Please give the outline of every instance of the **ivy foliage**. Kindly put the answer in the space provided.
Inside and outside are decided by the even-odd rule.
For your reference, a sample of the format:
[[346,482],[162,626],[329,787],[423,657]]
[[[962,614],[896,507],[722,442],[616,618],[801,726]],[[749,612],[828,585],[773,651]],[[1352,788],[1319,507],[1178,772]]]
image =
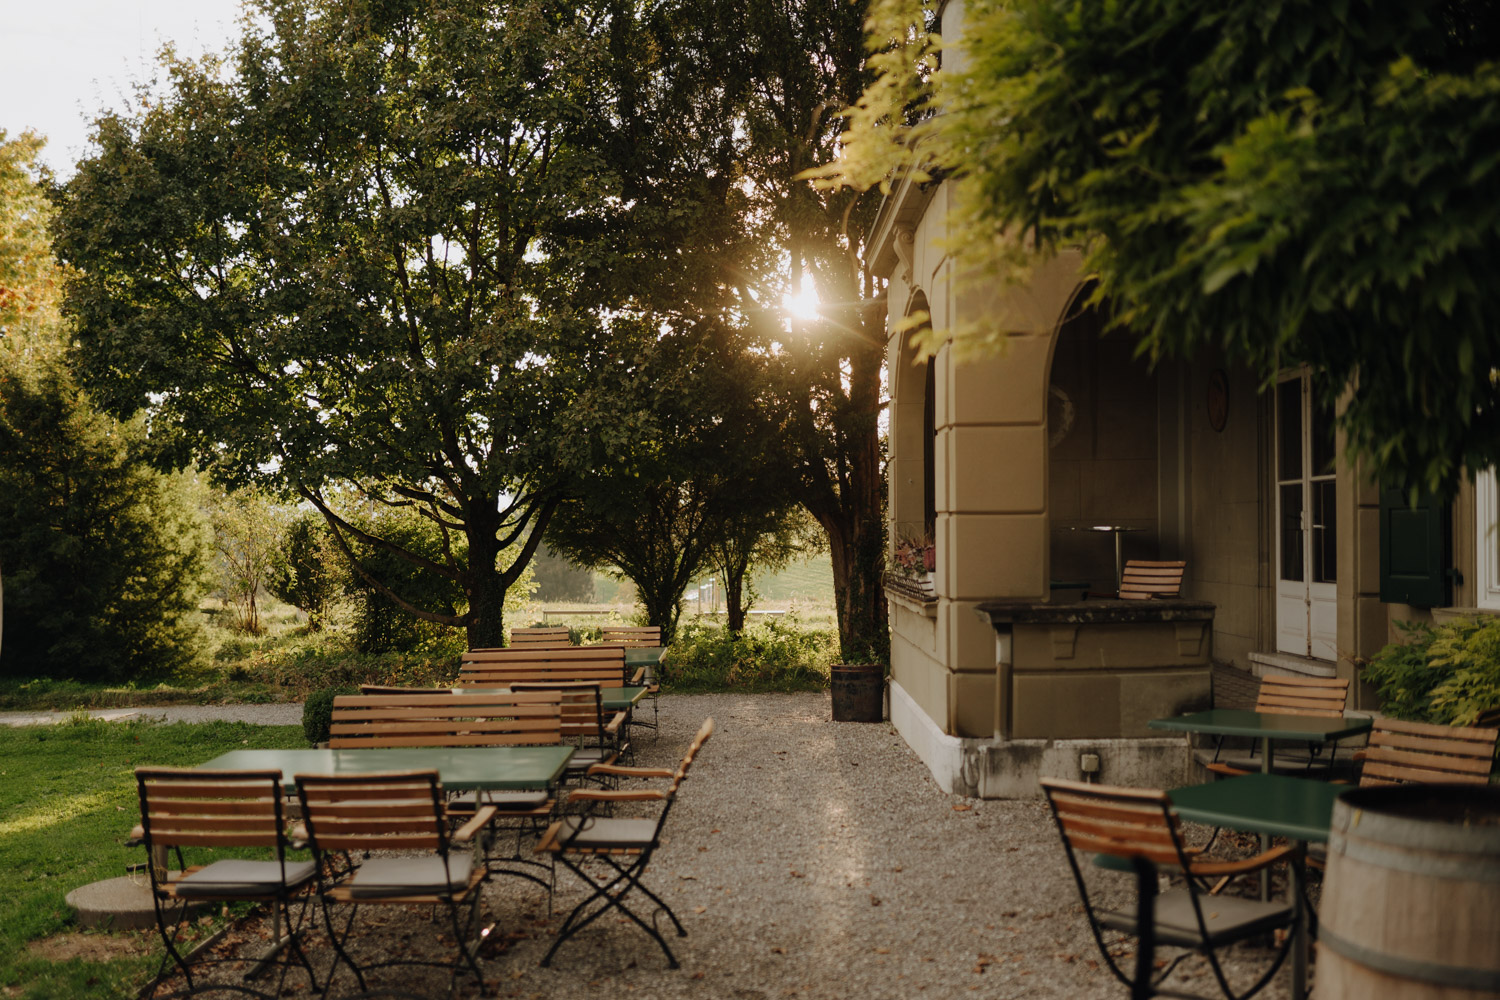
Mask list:
[[[902,143],[865,143],[895,169],[922,163],[956,177],[953,246],[975,277],[1022,277],[1035,256],[1081,246],[1118,323],[1134,331],[1153,360],[1215,349],[1270,379],[1287,366],[1306,363],[1325,373],[1328,400],[1347,400],[1340,422],[1350,447],[1381,480],[1452,493],[1465,472],[1500,460],[1500,287],[1490,275],[1500,240],[1500,9],[1470,0],[1423,0],[1395,5],[1369,0],[1237,0],[1209,5],[1186,0],[1099,4],[1074,0],[975,0],[965,6],[965,34],[944,44],[960,50],[928,83],[892,89],[892,100],[934,99],[941,112]],[[977,346],[999,349],[1004,321],[976,338]],[[915,35],[903,43],[908,65],[926,51]],[[892,0],[912,24],[913,0]]]

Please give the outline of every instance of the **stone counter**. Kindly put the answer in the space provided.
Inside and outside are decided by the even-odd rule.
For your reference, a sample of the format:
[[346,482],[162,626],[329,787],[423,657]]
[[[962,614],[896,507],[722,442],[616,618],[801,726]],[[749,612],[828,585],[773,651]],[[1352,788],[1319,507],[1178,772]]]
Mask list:
[[1212,624],[1216,606],[1207,602],[1177,599],[1142,601],[1106,599],[1071,603],[984,602],[974,609],[996,629],[997,678],[995,711],[997,735],[1007,739],[1143,738],[1157,735],[1145,727],[1150,719],[1206,708],[1211,704]]

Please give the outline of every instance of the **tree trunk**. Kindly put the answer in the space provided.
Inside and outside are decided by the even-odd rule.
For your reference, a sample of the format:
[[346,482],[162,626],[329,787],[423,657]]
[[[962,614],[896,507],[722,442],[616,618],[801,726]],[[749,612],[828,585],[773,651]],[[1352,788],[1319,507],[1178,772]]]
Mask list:
[[727,625],[728,631],[735,635],[742,633],[745,627],[747,608],[744,602],[744,581],[747,574],[747,565],[739,564],[731,569],[726,568],[725,579],[725,590]]
[[492,558],[488,564],[477,564],[470,596],[470,620],[466,630],[470,649],[505,646],[504,605],[507,589],[502,574],[484,566],[493,567],[494,563]]

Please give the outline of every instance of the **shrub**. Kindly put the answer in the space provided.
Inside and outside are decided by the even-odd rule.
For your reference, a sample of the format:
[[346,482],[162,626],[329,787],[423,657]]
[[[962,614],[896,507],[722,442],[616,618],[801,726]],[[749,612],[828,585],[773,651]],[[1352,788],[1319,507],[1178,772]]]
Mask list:
[[771,621],[753,624],[737,635],[720,626],[692,622],[680,628],[660,667],[662,686],[673,691],[729,690],[751,692],[819,690],[827,687],[830,668],[837,651],[837,637],[831,632],[803,628],[796,621]]
[[348,687],[323,688],[308,696],[304,703],[302,718],[303,731],[309,743],[313,745],[327,741],[330,735],[332,711],[334,699],[340,695],[354,693],[355,689]]
[[1489,616],[1453,621],[1435,627],[1398,622],[1400,630],[1415,638],[1411,642],[1386,646],[1366,668],[1364,676],[1376,689],[1384,711],[1395,718],[1449,725],[1470,725],[1484,709],[1500,706],[1500,618]]

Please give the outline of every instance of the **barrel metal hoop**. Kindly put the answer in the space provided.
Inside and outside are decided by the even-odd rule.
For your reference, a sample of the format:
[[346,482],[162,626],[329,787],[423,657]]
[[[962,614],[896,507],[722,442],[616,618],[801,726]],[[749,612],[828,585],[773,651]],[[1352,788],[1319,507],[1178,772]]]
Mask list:
[[1457,881],[1470,882],[1500,883],[1500,859],[1475,853],[1465,854],[1439,854],[1434,851],[1416,853],[1391,847],[1388,841],[1375,841],[1364,839],[1350,839],[1347,835],[1333,834],[1329,840],[1328,857],[1338,855],[1380,868]]
[[1318,943],[1356,964],[1372,970],[1421,982],[1470,990],[1500,991],[1500,971],[1456,966],[1401,957],[1353,943],[1333,932],[1327,925],[1323,923],[1318,930]]

